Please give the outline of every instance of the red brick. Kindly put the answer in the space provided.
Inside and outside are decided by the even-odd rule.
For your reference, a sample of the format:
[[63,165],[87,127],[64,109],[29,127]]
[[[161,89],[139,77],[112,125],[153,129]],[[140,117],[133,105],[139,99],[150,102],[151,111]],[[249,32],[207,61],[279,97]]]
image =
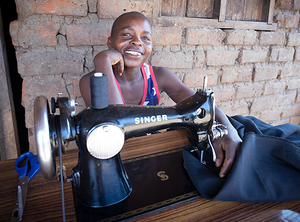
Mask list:
[[250,111],[250,115],[254,115],[258,113],[257,112],[265,110],[268,110],[275,107],[276,98],[273,96],[266,96],[268,97],[263,97],[254,99],[251,106]]
[[281,68],[281,72],[280,76],[281,78],[295,76],[299,76],[300,70],[300,64],[289,64],[291,65],[287,65]]
[[299,10],[300,8],[300,0],[294,0],[294,8],[295,10]]
[[288,41],[287,45],[290,46],[300,46],[300,33],[290,33],[288,36]]
[[252,45],[256,42],[258,33],[256,31],[252,30],[226,30],[226,38],[225,40],[226,44],[233,45]]
[[198,88],[198,89],[203,87],[203,81],[205,76],[209,77],[208,78],[208,87],[217,85],[218,77],[218,70],[202,70],[200,71],[193,71],[188,73],[184,76],[183,83],[190,88]]
[[228,102],[223,102],[217,103],[218,107],[227,115],[231,116],[238,115],[249,115],[248,105],[247,102],[243,101],[236,100]]
[[83,56],[78,53],[74,52],[30,52],[26,53],[17,53],[18,71],[22,77],[27,76],[38,76],[57,75],[61,75],[62,73],[81,74],[83,70]]
[[82,97],[77,97],[76,100],[75,100],[78,105],[76,107],[76,115],[86,108],[85,102],[84,101]]
[[159,51],[154,53],[151,60],[151,64],[155,66],[160,66],[168,68],[173,68],[188,69],[192,67],[193,65],[193,53],[192,51],[188,51],[185,50],[172,53],[174,52]]
[[289,118],[291,119],[290,122],[291,124],[298,125],[300,126],[300,116],[297,116]]
[[268,52],[268,50],[260,49],[256,49],[258,50],[244,50],[242,51],[241,62],[243,64],[248,63],[265,62],[267,58]]
[[284,117],[282,118],[287,117],[296,116],[300,116],[300,103],[295,103],[297,104],[294,104],[287,106],[283,109],[282,116],[280,117]]
[[186,44],[191,45],[207,45],[216,46],[221,45],[222,42],[226,35],[222,30],[218,29],[198,28],[187,28],[186,35]]
[[178,27],[153,27],[152,30],[152,34],[153,44],[156,46],[177,45],[180,45],[181,41],[182,33],[182,29]]
[[221,102],[225,102],[233,100],[235,97],[236,92],[235,88],[230,85],[222,85],[220,86],[212,87],[212,91],[213,90],[215,95],[215,99],[217,103]]
[[110,35],[111,25],[103,22],[99,22],[99,23],[86,24],[74,25],[69,25],[66,30],[67,40],[68,47],[69,46],[79,46],[100,45],[106,45],[107,41],[107,39]]
[[57,76],[49,75],[47,76],[43,76],[25,77],[23,78],[22,97],[22,105],[24,106],[25,110],[25,119],[26,127],[29,128],[34,127],[33,113],[34,101],[37,96],[43,95],[47,97],[48,98],[48,102],[51,101],[51,97],[57,97],[57,93],[62,93],[62,96],[64,96],[68,97],[68,92],[66,91],[66,87],[64,79],[60,76]]
[[74,80],[73,78],[73,95],[76,97],[81,97],[81,93],[79,87],[79,79],[75,78]]
[[298,89],[300,88],[300,77],[296,78],[293,78],[288,81],[288,88],[289,90]]
[[273,81],[268,81],[265,85],[264,95],[280,94],[284,92],[285,90],[285,82]]
[[242,68],[240,69],[223,69],[222,73],[221,82],[221,83],[225,83],[242,82],[247,82],[251,81],[252,76],[253,68]]
[[89,12],[93,13],[97,12],[97,8],[98,0],[87,0],[88,4],[88,8]]
[[106,0],[98,0],[98,8],[97,6],[98,13],[98,17],[101,18],[109,18],[114,19],[125,12],[136,11],[140,12],[144,14],[148,17],[151,15],[153,8],[153,2],[151,1],[146,1],[134,0],[130,1],[124,0],[110,0],[109,2]]
[[234,65],[238,57],[239,51],[235,50],[208,50],[207,53],[207,65],[209,66],[213,66]]
[[285,33],[283,32],[261,32],[260,37],[260,45],[284,45],[285,43]]
[[297,92],[296,101],[294,102],[299,103],[300,103],[300,89],[298,89]]
[[244,30],[225,30],[226,35],[226,39],[225,40],[226,44],[233,45],[242,45],[244,41]]
[[270,57],[270,61],[278,61],[280,62],[293,61],[295,51],[293,47],[286,47],[282,48],[272,48],[271,54]]
[[285,94],[283,93],[279,95],[277,95],[277,100],[276,98],[278,106],[286,106],[292,104],[296,103],[295,102],[296,96],[296,91],[292,91],[292,92],[285,93]]
[[27,1],[21,0],[16,0],[16,3],[18,10],[19,15],[24,16],[28,16],[34,14],[43,14],[62,15],[67,16],[65,15],[78,16],[87,16],[87,0],[25,0]]
[[57,45],[57,41],[56,36],[61,26],[50,21],[35,21],[34,25],[32,22],[26,21],[25,22],[13,21],[10,25],[10,34],[11,34],[14,46],[19,46],[25,48],[29,48],[29,47],[33,48],[49,46],[55,46]]
[[295,52],[295,60],[293,61],[300,61],[300,47],[296,47]]
[[195,52],[194,60],[195,64],[195,68],[203,68],[205,61],[205,54],[203,50],[198,48],[197,48]]
[[297,29],[299,24],[299,15],[297,14],[288,13],[284,13],[283,15],[283,19],[281,21],[283,27],[288,28]]
[[255,66],[255,70],[254,81],[260,81],[276,79],[278,75],[279,68],[275,66],[274,67],[270,66],[262,67],[264,66]]
[[241,84],[237,85],[237,93],[236,97],[237,99],[250,98],[257,97],[261,97],[263,93],[263,89],[264,85],[259,83],[248,83],[246,84]]
[[279,53],[278,57],[278,61],[283,62],[289,61],[293,61],[295,51],[294,47],[287,47],[285,48],[280,50]]
[[292,0],[281,0],[279,1],[280,3],[280,8],[285,9],[291,9],[292,7]]
[[276,122],[280,120],[280,117],[281,111],[277,108],[273,109],[267,110],[262,111],[257,114],[257,117],[261,120],[268,123],[272,122]]
[[162,92],[161,94],[161,98],[160,105],[165,106],[172,106],[176,104],[165,92]]

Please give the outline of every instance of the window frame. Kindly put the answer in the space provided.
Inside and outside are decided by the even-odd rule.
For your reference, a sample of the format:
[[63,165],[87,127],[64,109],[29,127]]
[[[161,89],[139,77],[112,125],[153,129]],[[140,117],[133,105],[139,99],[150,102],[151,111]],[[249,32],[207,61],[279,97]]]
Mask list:
[[218,19],[196,18],[185,17],[177,16],[162,16],[161,13],[162,0],[154,0],[154,8],[153,13],[154,19],[154,23],[159,26],[171,26],[169,25],[188,27],[196,26],[205,27],[217,28],[224,29],[222,28],[235,29],[242,29],[259,30],[272,31],[277,30],[277,23],[273,23],[273,19],[275,4],[275,0],[270,0],[270,4],[268,18],[268,22],[246,21],[241,21],[227,20],[225,19],[226,13],[227,0],[221,0],[219,17]]

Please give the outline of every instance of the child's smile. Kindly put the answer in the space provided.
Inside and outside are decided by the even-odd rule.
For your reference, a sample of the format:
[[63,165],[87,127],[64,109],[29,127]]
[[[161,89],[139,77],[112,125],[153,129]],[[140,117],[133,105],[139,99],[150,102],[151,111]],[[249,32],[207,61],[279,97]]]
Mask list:
[[136,57],[140,57],[142,54],[142,53],[134,51],[125,51],[125,53],[129,54]]

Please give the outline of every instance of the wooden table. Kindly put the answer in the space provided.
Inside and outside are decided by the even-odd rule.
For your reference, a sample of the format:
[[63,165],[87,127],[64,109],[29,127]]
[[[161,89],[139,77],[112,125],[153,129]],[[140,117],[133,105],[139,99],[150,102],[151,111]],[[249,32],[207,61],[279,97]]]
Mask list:
[[[296,201],[272,203],[245,203],[214,201],[210,201],[201,197],[196,197],[173,205],[132,219],[129,221],[300,221],[300,201]],[[28,190],[28,195],[23,217],[23,221],[62,221],[61,192],[60,182],[55,179],[50,180],[44,179],[39,172],[30,182]],[[126,141],[124,147],[121,152],[121,156],[123,160],[131,158],[182,147],[188,144],[186,133],[183,129],[154,135],[130,139]],[[14,165],[15,160],[0,161],[0,221],[9,221],[13,203],[17,197],[18,174],[15,170]],[[71,183],[64,182],[66,217],[67,221],[76,221],[73,199]],[[67,150],[63,157],[63,163],[66,167],[68,177],[71,173],[71,169],[77,164],[77,149]]]

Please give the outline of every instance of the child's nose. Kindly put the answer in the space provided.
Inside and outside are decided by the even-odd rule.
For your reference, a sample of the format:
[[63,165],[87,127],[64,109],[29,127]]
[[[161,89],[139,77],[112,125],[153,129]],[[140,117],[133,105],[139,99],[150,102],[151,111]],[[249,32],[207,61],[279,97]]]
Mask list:
[[141,46],[141,40],[139,36],[133,36],[132,41],[131,39],[131,44]]

